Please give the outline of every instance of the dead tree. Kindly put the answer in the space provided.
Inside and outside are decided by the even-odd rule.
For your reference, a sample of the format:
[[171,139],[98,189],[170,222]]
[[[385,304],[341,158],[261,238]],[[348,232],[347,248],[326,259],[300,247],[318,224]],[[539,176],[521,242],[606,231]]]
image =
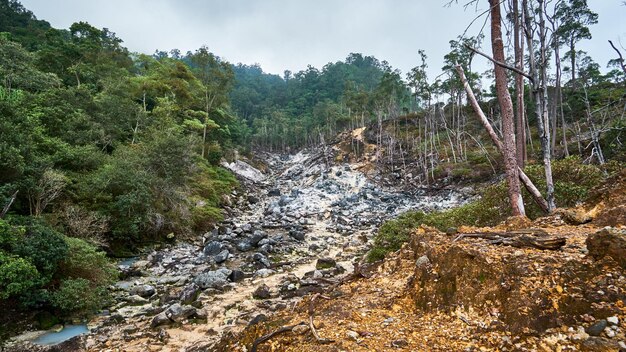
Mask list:
[[535,58],[534,39],[529,5],[527,0],[523,1],[525,25],[525,30],[528,50],[529,54],[530,72],[533,96],[536,106],[537,124],[540,138],[546,183],[547,187],[546,192],[546,199],[548,203],[549,212],[555,209],[554,194],[554,188],[552,176],[549,128],[546,115],[547,111],[547,80],[545,52],[545,23],[543,19],[543,0],[539,0],[540,34],[540,39],[542,55],[541,54],[542,64],[541,69],[542,73],[540,77]]
[[[516,117],[515,122],[516,126],[516,143],[518,167],[524,168],[527,158],[526,144],[525,123],[524,88],[523,75],[517,73],[515,77],[516,111]],[[513,0],[513,8],[514,44],[515,66],[518,70],[523,71],[523,42],[521,39],[520,26],[521,28],[521,14],[519,10],[519,0]]]
[[[514,119],[513,104],[508,89],[507,74],[505,68],[497,64],[494,64],[496,90],[502,116],[503,144],[503,149],[504,165],[508,186],[508,193],[513,216],[525,215],[524,205],[520,189],[519,174],[516,155],[516,149]],[[491,35],[493,56],[494,60],[502,63],[506,62],[504,52],[504,45],[501,27],[501,12],[499,0],[489,0],[491,16]]]

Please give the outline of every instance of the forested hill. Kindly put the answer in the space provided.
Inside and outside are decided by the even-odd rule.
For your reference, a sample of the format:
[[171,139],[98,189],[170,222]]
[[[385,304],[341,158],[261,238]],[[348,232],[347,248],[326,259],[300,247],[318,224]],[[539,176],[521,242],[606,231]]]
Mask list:
[[380,61],[374,57],[352,53],[345,60],[327,64],[320,70],[311,66],[295,74],[287,70],[282,77],[266,73],[257,65],[249,65],[238,64],[233,67],[235,75],[235,85],[231,95],[233,110],[252,127],[252,143],[268,148],[283,150],[287,147],[297,148],[306,145],[316,145],[322,137],[328,138],[349,127],[354,128],[359,124],[364,114],[373,111],[375,105],[382,105],[391,99],[395,100],[400,108],[406,112],[411,101],[410,91],[401,78],[400,74],[384,61]]

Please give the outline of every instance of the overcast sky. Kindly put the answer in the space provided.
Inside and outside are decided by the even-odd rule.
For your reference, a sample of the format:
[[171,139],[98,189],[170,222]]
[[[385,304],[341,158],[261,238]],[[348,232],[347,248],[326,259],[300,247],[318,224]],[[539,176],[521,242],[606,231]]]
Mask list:
[[[206,44],[211,51],[233,63],[260,64],[265,71],[280,74],[287,69],[295,72],[305,68],[309,64],[319,68],[329,62],[343,59],[351,52],[373,55],[405,73],[418,64],[417,49],[425,49],[429,59],[429,71],[431,78],[439,73],[445,53],[449,51],[448,41],[462,33],[476,15],[475,7],[465,11],[461,5],[445,7],[446,0],[195,0],[21,0],[23,5],[56,28],[68,28],[73,22],[86,21],[99,28],[105,27],[116,33],[130,50],[151,54],[156,50],[180,49],[184,53]],[[599,14],[599,24],[592,27],[593,39],[580,45],[604,68],[608,60],[616,56],[606,41],[610,39],[626,48],[626,8],[621,0],[588,0],[590,7]],[[484,21],[479,19],[468,31],[469,36],[477,34]],[[487,0],[480,2],[479,13],[486,9]],[[487,67],[484,59],[478,57],[479,67]]]

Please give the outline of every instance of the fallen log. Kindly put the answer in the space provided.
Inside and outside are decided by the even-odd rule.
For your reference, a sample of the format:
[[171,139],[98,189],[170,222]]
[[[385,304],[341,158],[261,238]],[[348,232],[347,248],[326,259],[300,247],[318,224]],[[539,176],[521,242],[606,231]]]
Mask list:
[[480,238],[488,240],[490,244],[511,246],[518,248],[534,248],[544,250],[558,250],[566,244],[566,238],[561,236],[551,236],[541,229],[530,229],[526,230],[522,230],[506,232],[490,232],[468,233],[461,234],[453,240],[457,241],[464,238]]

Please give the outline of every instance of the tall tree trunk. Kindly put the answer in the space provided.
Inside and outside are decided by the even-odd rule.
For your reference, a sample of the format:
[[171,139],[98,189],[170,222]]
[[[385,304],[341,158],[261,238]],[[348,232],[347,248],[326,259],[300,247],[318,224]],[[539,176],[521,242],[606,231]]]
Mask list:
[[554,187],[551,164],[550,132],[548,108],[548,98],[547,59],[547,42],[546,44],[547,30],[545,24],[545,0],[538,0],[539,8],[540,46],[541,68],[541,81],[542,95],[541,99],[543,123],[543,127],[540,131],[540,135],[542,147],[544,168],[547,188],[546,193],[546,198],[550,211],[555,210]]
[[571,75],[572,79],[571,80],[572,88],[575,92],[576,88],[576,55],[574,37],[570,38],[570,51],[571,71]]
[[[554,48],[555,56],[556,80],[556,97],[558,105],[558,111],[560,115],[561,120],[562,136],[562,141],[564,149],[564,155],[566,158],[569,154],[567,139],[567,128],[564,115],[563,102],[562,92],[561,75],[561,69],[559,44],[557,39],[555,39],[555,50]],[[556,131],[553,132],[556,134]]]
[[[527,159],[525,125],[524,87],[523,76],[520,74],[516,74],[515,79],[516,105],[516,117],[515,122],[516,126],[516,149],[518,166],[522,168],[524,167]],[[515,67],[522,72],[523,69],[523,41],[521,41],[520,24],[519,0],[513,0],[514,30],[514,41]]]
[[[495,78],[496,88],[498,100],[502,116],[503,136],[503,149],[504,163],[508,186],[508,193],[513,216],[525,215],[524,205],[521,194],[517,161],[516,152],[514,117],[513,104],[508,90],[507,75],[505,69],[498,64],[494,64]],[[491,15],[491,34],[493,58],[497,61],[502,62],[506,62],[501,27],[501,12],[499,0],[489,0]]]
[[[547,78],[545,70],[545,26],[541,26],[540,20],[540,33],[542,69],[542,75],[540,76],[535,59],[535,55],[531,19],[531,12],[527,0],[523,0],[524,14],[526,29],[526,35],[529,58],[531,76],[533,77],[532,84],[533,99],[536,105],[537,125],[540,138],[544,167],[544,171],[546,179],[547,189],[546,199],[548,203],[549,212],[555,209],[554,200],[552,174],[551,170],[550,145],[548,126],[544,112],[547,112],[547,88],[542,90],[541,83]],[[543,20],[543,1],[539,0],[540,16]]]

